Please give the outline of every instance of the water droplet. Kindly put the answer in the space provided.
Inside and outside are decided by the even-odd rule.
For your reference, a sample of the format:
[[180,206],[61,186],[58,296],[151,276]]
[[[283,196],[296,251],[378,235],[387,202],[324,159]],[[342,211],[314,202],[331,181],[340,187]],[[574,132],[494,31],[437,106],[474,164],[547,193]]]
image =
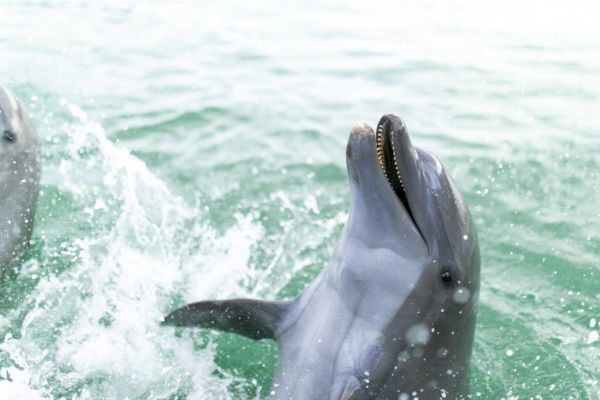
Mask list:
[[430,331],[426,325],[421,323],[410,326],[406,333],[406,339],[409,344],[414,345],[425,345],[429,341],[430,335]]
[[506,351],[506,355],[509,357],[513,356],[514,352],[510,349],[509,349],[507,350]]
[[457,303],[460,304],[464,304],[468,302],[470,298],[470,292],[468,288],[462,287],[458,287],[454,292],[453,296],[453,300]]
[[416,347],[412,352],[412,357],[415,358],[419,358],[423,357],[424,352],[422,347]]
[[404,362],[408,361],[411,357],[411,356],[407,351],[403,351],[398,357],[398,361],[400,362]]
[[448,349],[443,347],[442,347],[437,350],[436,355],[439,357],[446,357],[448,353]]
[[463,240],[466,240],[464,241],[468,240],[469,236],[467,235],[463,235]]

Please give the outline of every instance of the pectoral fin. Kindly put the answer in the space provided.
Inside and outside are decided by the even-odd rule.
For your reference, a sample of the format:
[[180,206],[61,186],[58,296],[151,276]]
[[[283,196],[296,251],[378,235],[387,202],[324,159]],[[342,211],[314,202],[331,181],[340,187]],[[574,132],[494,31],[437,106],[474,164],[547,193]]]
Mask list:
[[275,339],[275,334],[278,324],[287,310],[289,302],[274,302],[246,299],[233,299],[235,300],[212,301],[205,301],[188,304],[174,311],[164,318],[162,325],[169,325],[183,327],[201,327],[236,333],[256,340],[268,338]]

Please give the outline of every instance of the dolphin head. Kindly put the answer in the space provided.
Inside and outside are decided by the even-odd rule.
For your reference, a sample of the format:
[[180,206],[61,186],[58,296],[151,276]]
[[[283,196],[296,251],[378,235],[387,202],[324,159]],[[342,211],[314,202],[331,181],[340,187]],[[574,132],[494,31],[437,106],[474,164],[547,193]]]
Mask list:
[[195,302],[175,310],[163,320],[166,325],[207,327],[241,334],[254,339],[273,338],[279,343],[279,362],[270,399],[308,398],[320,399],[463,398],[468,392],[468,369],[474,332],[479,276],[479,254],[475,229],[463,200],[443,166],[433,155],[412,146],[404,123],[397,116],[387,115],[380,120],[375,133],[367,124],[356,125],[351,132],[347,147],[347,161],[351,198],[351,211],[344,233],[327,268],[295,299],[284,302],[268,302],[250,299]]
[[36,133],[30,121],[17,100],[9,91],[0,86],[0,269],[12,259],[16,257],[28,244],[31,233],[34,213],[38,196],[39,186],[39,165]]
[[[385,115],[380,120],[375,131],[366,124],[359,124],[352,129],[347,147],[347,161],[351,198],[351,211],[345,234],[345,247],[368,249],[345,263],[357,281],[373,283],[366,286],[373,299],[383,298],[384,289],[395,294],[386,296],[368,318],[374,319],[378,312],[382,314],[380,329],[385,332],[371,365],[364,367],[386,372],[371,378],[385,388],[389,381],[404,389],[407,382],[420,382],[416,375],[423,376],[422,385],[442,393],[457,393],[468,384],[468,365],[471,352],[479,288],[480,259],[476,230],[464,201],[442,163],[433,155],[412,145],[405,123],[396,115]],[[393,380],[388,374],[393,371]]]
[[26,181],[31,180],[37,181],[38,156],[37,151],[37,137],[31,123],[25,114],[16,98],[6,89],[0,86],[0,200],[4,200],[12,194]]

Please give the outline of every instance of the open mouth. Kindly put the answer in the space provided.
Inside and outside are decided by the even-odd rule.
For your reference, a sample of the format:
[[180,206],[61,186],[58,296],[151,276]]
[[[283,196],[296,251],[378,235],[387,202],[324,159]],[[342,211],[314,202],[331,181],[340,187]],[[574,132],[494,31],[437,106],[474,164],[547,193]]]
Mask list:
[[394,141],[395,135],[393,131],[393,122],[389,119],[384,117],[379,121],[376,132],[376,149],[378,158],[383,172],[398,198],[414,222],[414,218],[410,208],[401,173],[400,174],[398,155],[395,150],[396,148]]

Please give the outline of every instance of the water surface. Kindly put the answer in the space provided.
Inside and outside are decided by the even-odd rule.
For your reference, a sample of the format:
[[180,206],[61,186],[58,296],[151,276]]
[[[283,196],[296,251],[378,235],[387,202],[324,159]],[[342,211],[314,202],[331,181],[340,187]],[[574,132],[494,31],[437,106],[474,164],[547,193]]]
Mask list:
[[0,300],[0,390],[3,398],[160,399],[252,399],[267,396],[277,359],[275,343],[250,341],[227,333],[159,328],[161,315],[188,301],[239,296],[279,299],[296,295],[325,265],[347,219],[348,195],[345,166],[345,141],[352,125],[363,120],[373,125],[383,113],[396,112],[406,120],[414,143],[439,155],[465,195],[478,226],[483,260],[481,300],[472,367],[473,397],[485,399],[600,399],[600,273],[599,180],[600,162],[600,7],[593,2],[464,2],[452,5],[431,0],[414,4],[326,1],[284,3],[267,0],[243,4],[230,2],[86,1],[0,1],[0,79],[23,101],[40,133],[43,164],[43,183],[32,246],[14,272],[3,278]]

